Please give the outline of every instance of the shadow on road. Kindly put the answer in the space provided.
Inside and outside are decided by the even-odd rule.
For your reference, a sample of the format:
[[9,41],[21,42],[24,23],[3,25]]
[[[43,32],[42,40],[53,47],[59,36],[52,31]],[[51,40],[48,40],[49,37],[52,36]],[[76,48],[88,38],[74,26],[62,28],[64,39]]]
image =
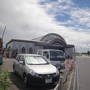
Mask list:
[[20,78],[17,74],[16,76],[12,71],[10,75],[10,79],[12,83],[13,88],[12,86],[9,90],[17,90],[15,89],[20,90],[50,90],[42,87],[32,87],[27,89],[24,84],[21,78],[21,76]]

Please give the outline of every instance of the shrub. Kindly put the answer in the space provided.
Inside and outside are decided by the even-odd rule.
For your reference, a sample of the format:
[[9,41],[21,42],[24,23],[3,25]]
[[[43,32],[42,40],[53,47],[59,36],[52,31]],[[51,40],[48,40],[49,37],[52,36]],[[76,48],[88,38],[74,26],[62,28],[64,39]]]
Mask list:
[[11,83],[9,78],[10,74],[9,72],[4,72],[0,71],[0,90],[7,90],[7,89]]

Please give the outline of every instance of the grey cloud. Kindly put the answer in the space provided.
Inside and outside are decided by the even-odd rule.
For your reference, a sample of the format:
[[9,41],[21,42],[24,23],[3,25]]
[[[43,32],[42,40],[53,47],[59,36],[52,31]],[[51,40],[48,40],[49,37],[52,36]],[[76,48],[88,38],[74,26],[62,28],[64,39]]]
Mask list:
[[[0,21],[1,25],[4,24],[5,24],[7,28],[6,31],[5,35],[4,40],[5,43],[9,41],[9,40],[13,38],[22,39],[26,39],[30,40],[30,39],[38,37],[45,34],[50,33],[52,32],[57,33],[63,36],[68,43],[76,44],[77,42],[81,43],[85,41],[86,39],[89,43],[90,41],[88,38],[90,38],[90,36],[88,34],[84,33],[76,32],[75,30],[76,28],[62,26],[57,24],[62,22],[56,22],[53,16],[50,15],[46,13],[45,9],[43,8],[38,4],[39,0],[0,0]],[[0,35],[1,33],[1,28],[0,30]],[[84,38],[85,40],[81,39]],[[70,5],[70,0],[69,3]],[[66,0],[62,0],[64,1]],[[47,9],[49,9],[48,7]],[[80,41],[79,39],[80,37]]]

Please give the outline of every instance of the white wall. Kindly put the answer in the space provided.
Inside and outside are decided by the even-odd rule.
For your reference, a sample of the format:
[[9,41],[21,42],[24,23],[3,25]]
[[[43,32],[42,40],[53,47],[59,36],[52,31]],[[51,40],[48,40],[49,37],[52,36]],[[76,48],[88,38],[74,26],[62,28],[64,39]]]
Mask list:
[[20,42],[15,41],[11,42],[9,45],[8,43],[8,47],[12,48],[11,49],[11,51],[9,51],[9,57],[13,56],[12,55],[13,50],[12,52],[12,50],[18,49],[18,53],[22,53],[22,48],[24,47],[26,52],[24,53],[29,53],[29,48],[32,48],[33,49],[33,53],[37,53],[38,49],[42,49],[44,47],[40,46],[36,46],[35,43],[29,42],[31,43],[27,42]]
[[14,41],[14,46],[13,44],[14,48],[14,49],[18,49],[18,53],[22,53],[22,48],[24,47],[26,49],[26,53],[29,53],[29,48],[32,48],[34,51],[35,47],[35,43],[22,42],[18,42]]

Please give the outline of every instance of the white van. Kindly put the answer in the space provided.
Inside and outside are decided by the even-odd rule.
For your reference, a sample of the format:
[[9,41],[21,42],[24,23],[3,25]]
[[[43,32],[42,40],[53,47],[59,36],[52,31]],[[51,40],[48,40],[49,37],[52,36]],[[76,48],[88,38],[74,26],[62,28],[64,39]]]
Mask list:
[[55,66],[59,69],[65,68],[65,62],[64,64],[65,60],[65,55],[64,51],[60,50],[52,49],[42,49],[38,50],[37,54],[44,56]]

